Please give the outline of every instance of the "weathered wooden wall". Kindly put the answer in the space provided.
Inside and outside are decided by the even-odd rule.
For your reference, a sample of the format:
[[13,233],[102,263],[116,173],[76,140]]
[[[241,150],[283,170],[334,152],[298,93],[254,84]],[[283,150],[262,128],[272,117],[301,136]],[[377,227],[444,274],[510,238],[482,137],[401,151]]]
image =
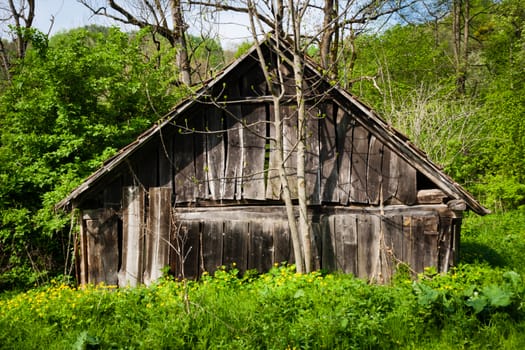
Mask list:
[[[112,184],[105,183],[105,196],[111,195],[110,205],[116,208],[124,200],[120,196],[121,188],[126,186],[161,187],[171,187],[174,195],[174,204],[178,206],[204,202],[214,203],[268,201],[280,200],[281,190],[277,172],[276,151],[272,138],[274,134],[272,108],[265,102],[258,101],[248,104],[231,103],[223,109],[207,105],[199,106],[190,111],[191,119],[181,117],[176,124],[164,130],[147,145],[140,148],[121,166],[118,177]],[[425,177],[355,121],[354,117],[330,101],[321,105],[309,107],[306,172],[307,196],[310,205],[330,204],[339,205],[379,205],[380,199],[384,202],[411,205],[416,202],[417,191],[422,188],[419,179]],[[295,109],[290,106],[282,106],[285,139],[284,146],[285,164],[292,190],[296,181],[295,137],[297,126],[291,121],[295,120]],[[100,198],[100,206],[107,206],[108,198]]]
[[[240,271],[250,270],[267,271],[275,264],[294,261],[288,225],[282,206],[248,206],[185,208],[173,208],[170,204],[171,188],[151,188],[147,193],[140,187],[124,187],[125,199],[121,225],[117,224],[120,217],[110,210],[89,211],[84,214],[81,238],[82,283],[96,283],[101,282],[122,285],[148,284],[160,277],[163,269],[168,265],[173,274],[180,278],[198,278],[204,271],[213,272],[220,266],[231,266],[234,262]],[[416,272],[422,272],[425,266],[434,266],[440,271],[445,271],[454,263],[457,246],[460,223],[453,212],[443,203],[410,206],[362,207],[322,206],[311,209],[310,215],[314,235],[315,269],[337,270],[382,282],[388,281],[399,263],[406,263]]]

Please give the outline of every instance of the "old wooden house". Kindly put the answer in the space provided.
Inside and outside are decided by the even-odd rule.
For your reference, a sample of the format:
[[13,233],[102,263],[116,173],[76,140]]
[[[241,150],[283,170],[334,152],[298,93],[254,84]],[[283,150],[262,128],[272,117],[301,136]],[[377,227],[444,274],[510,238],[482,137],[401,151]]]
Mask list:
[[[275,263],[294,262],[289,230],[281,195],[281,186],[276,169],[274,110],[256,51],[252,49],[144,133],[110,159],[57,206],[64,210],[78,209],[81,227],[77,255],[80,282],[124,285],[147,284],[159,277],[167,265],[177,277],[198,278],[204,271],[213,272],[218,266],[234,264],[242,271],[250,269],[267,270]],[[330,85],[312,63],[306,62],[305,68],[308,118],[306,176],[309,211],[314,235],[315,267],[336,270],[379,281],[387,281],[398,264],[405,263],[417,273],[429,265],[445,272],[457,259],[462,212],[469,209],[481,215],[488,213],[472,196],[445,174],[404,136],[385,123],[375,112],[346,91]],[[283,60],[277,65],[277,51],[271,39],[261,45],[269,68],[282,74],[285,84],[280,111],[283,116],[285,164],[292,187],[297,180],[295,150],[297,122],[292,68]],[[280,55],[288,55],[284,44],[279,47]]]

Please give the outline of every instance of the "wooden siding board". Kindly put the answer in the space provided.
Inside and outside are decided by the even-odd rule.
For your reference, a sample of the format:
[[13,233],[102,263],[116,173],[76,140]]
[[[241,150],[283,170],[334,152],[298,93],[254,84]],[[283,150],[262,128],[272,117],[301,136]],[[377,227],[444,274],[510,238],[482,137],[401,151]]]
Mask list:
[[379,200],[381,187],[382,177],[382,163],[383,145],[373,134],[370,138],[369,147],[369,152],[367,162],[366,181],[367,195],[369,203],[375,205],[379,204]]
[[111,209],[101,209],[93,212],[93,217],[84,220],[85,230],[85,243],[87,250],[86,262],[87,274],[85,282],[94,284],[103,283],[111,285],[117,285],[118,281],[117,275],[119,262],[118,245],[118,230],[116,217]]
[[122,260],[120,271],[118,273],[118,286],[136,286],[142,282],[143,266],[143,261],[145,218],[145,194],[143,188],[138,186],[123,187],[123,215],[122,213],[123,227]]
[[88,278],[89,273],[88,258],[88,245],[87,240],[89,233],[86,225],[84,220],[82,218],[82,222],[80,236],[80,260],[81,258],[80,267],[80,283],[84,285],[89,283]]
[[403,218],[399,214],[394,216],[385,216],[382,221],[383,223],[384,247],[387,253],[388,264],[393,268],[397,267],[398,263],[402,261],[403,247],[404,242],[403,239]]
[[194,190],[197,179],[200,180],[196,175],[195,171],[194,156],[194,133],[189,133],[180,129],[182,131],[173,139],[175,173],[174,177],[175,199],[176,203],[190,202],[194,200],[195,196]]
[[200,255],[200,247],[201,223],[196,220],[179,220],[174,228],[174,231],[171,236],[171,244],[172,248],[170,252],[170,264],[176,278],[181,279],[195,279],[199,277]]
[[201,243],[202,241],[201,256],[203,261],[201,262],[203,270],[212,273],[223,264],[222,260],[223,250],[223,236],[224,222],[222,221],[207,221],[203,222],[202,235]]
[[266,129],[266,109],[264,105],[243,105],[242,110],[245,127],[243,134],[243,145],[244,149],[243,156],[243,199],[264,200],[266,196],[265,189],[264,169],[265,161]]
[[351,176],[353,157],[353,134],[354,124],[353,117],[345,112],[341,109],[338,109],[336,122],[337,132],[336,138],[337,142],[338,178],[338,186],[337,184],[339,204],[347,205],[349,201],[350,197],[352,183],[351,182]]
[[281,195],[281,185],[278,168],[279,168],[279,163],[277,160],[277,151],[275,139],[276,135],[275,126],[275,112],[272,105],[268,105],[266,111],[269,124],[269,135],[270,141],[267,147],[269,147],[269,159],[267,180],[266,193],[266,198],[272,200],[276,200],[280,199]]
[[290,194],[292,199],[296,199],[298,195],[297,194],[297,154],[296,150],[297,140],[297,117],[296,108],[291,106],[281,106],[281,114],[283,122],[283,143],[285,171],[287,175],[289,190],[290,188]]
[[240,220],[233,220],[231,221],[226,221],[224,226],[223,249],[223,265],[229,266],[235,263],[240,271],[242,272],[246,271],[248,262],[248,231],[249,233],[248,221]]
[[321,111],[316,107],[311,107],[307,109],[308,116],[306,122],[305,157],[305,181],[308,205],[317,205],[321,203],[320,192],[320,164],[319,157],[320,153],[319,132],[319,122]]
[[407,205],[414,205],[417,201],[417,170],[413,167],[406,161],[400,157],[397,157],[398,166],[400,170],[399,171],[399,184],[396,195],[400,202]]
[[316,271],[322,269],[322,227],[321,223],[317,222],[312,222],[312,249],[313,265],[313,269]]
[[165,133],[161,131],[159,133],[158,166],[158,187],[172,187],[173,177],[174,174],[173,169],[174,165],[172,159],[173,161],[173,144],[171,141],[173,137],[172,133]]
[[170,237],[172,212],[171,211],[171,198],[172,192],[170,187],[159,187],[157,188],[150,188],[149,193],[149,202],[147,228],[145,236],[145,252],[143,282],[148,285],[162,277],[163,272],[163,268],[169,264]]
[[382,168],[383,180],[383,197],[386,202],[393,203],[400,203],[410,205],[417,203],[417,183],[416,181],[417,173],[416,169],[409,164],[395,153],[387,147],[384,147],[383,154],[383,164]]
[[383,149],[382,170],[382,187],[383,201],[386,203],[390,203],[393,198],[395,198],[397,191],[399,183],[399,170],[397,166],[397,155],[389,148],[385,146]]
[[358,277],[365,278],[376,279],[379,273],[380,243],[379,237],[380,223],[380,218],[376,215],[359,214],[357,218],[358,231]]
[[273,235],[274,249],[274,253],[273,262],[280,264],[285,262],[292,263],[292,254],[290,234],[287,221],[283,220],[271,220]]
[[337,188],[339,175],[338,172],[338,165],[337,161],[338,157],[338,152],[336,130],[336,121],[334,113],[337,113],[337,108],[330,103],[324,103],[321,107],[322,113],[322,117],[319,121],[320,157],[320,197],[322,202],[329,203],[337,203],[339,200]]
[[438,243],[439,231],[438,233],[439,225],[439,216],[429,216],[424,218],[423,227],[424,227],[422,241],[424,251],[423,268],[432,266],[438,268]]
[[452,228],[453,219],[450,217],[440,217],[440,235],[438,239],[438,253],[439,271],[448,271],[448,268],[453,265],[452,262],[453,255],[452,234],[453,233]]
[[321,259],[323,268],[328,270],[333,271],[337,270],[337,259],[336,250],[337,244],[336,239],[336,235],[334,231],[333,216],[327,215],[322,215],[320,222],[322,229],[322,254]]
[[193,196],[192,201],[196,201],[200,199],[206,199],[210,198],[209,187],[209,181],[207,169],[207,156],[206,147],[207,139],[204,133],[206,126],[205,116],[202,112],[194,117],[195,118],[194,122],[195,128],[198,132],[193,133],[192,138],[192,148],[194,160],[194,167],[195,177],[189,182],[186,184],[193,187]]
[[227,145],[225,172],[224,192],[223,197],[225,199],[235,199],[240,200],[242,197],[242,183],[243,173],[242,169],[243,149],[243,130],[241,122],[242,116],[242,111],[240,105],[231,105],[225,110],[227,130]]
[[224,145],[225,133],[223,127],[222,114],[220,109],[211,107],[207,109],[206,114],[207,119],[206,150],[206,169],[208,177],[208,181],[210,196],[211,200],[218,200],[222,199],[223,191],[225,156],[225,143]]
[[259,272],[266,272],[272,267],[273,249],[273,238],[271,230],[272,222],[254,220],[249,222],[249,231],[248,264],[247,269],[255,269]]
[[342,259],[342,271],[345,273],[357,274],[357,225],[356,217],[353,215],[338,215],[336,218],[336,229],[340,231],[340,250],[342,254],[341,261]]
[[350,179],[351,186],[350,189],[350,197],[349,201],[353,203],[368,203],[367,190],[367,169],[369,145],[369,133],[364,127],[356,125],[353,130],[352,147],[351,172]]

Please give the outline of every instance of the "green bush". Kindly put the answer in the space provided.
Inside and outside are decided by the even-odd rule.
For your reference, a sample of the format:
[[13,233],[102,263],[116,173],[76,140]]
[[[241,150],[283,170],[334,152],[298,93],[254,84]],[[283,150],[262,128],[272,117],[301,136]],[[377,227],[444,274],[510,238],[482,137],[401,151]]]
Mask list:
[[304,275],[295,274],[293,266],[277,266],[268,273],[260,275],[248,274],[240,278],[236,269],[221,269],[212,277],[207,275],[201,282],[164,280],[149,287],[117,288],[102,285],[77,288],[55,282],[50,286],[0,298],[0,343],[3,348],[141,348],[308,349],[338,349],[445,348],[480,347],[512,348],[525,345],[523,314],[523,279],[518,273],[502,271],[479,265],[463,265],[446,275],[432,273],[422,274],[417,281],[401,278],[389,286],[371,285],[350,275],[313,273]]

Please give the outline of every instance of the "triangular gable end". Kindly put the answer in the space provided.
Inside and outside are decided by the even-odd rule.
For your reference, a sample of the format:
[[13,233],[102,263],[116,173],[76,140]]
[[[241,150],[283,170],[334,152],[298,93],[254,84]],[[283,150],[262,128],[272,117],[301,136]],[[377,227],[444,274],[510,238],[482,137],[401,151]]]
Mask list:
[[[266,122],[271,122],[272,112],[268,107],[269,98],[254,48],[234,62],[213,80],[205,84],[195,95],[179,104],[158,123],[142,134],[132,143],[121,150],[57,205],[58,209],[79,205],[93,192],[101,191],[103,187],[118,176],[139,151],[154,141],[170,135],[198,129],[217,132],[209,134],[195,134],[192,139],[185,138],[155,151],[159,160],[167,150],[174,158],[165,162],[167,167],[173,167],[166,176],[174,188],[187,188],[186,179],[192,177],[197,187],[183,192],[176,190],[176,201],[189,202],[196,200],[241,200],[245,199],[264,200],[279,199],[280,188],[266,176],[251,176],[249,180],[241,183],[239,179],[259,172],[261,166],[268,167],[272,161],[267,152],[258,152],[261,148],[268,149],[270,144],[256,141],[241,132],[219,131],[229,129],[239,129],[242,123],[254,122],[263,115]],[[409,205],[414,203],[416,177],[432,183],[452,199],[464,200],[469,208],[481,215],[488,213],[472,196],[443,172],[401,134],[389,126],[369,108],[347,92],[337,87],[330,86],[311,62],[306,62],[308,81],[316,80],[316,88],[329,93],[316,100],[314,95],[309,103],[310,112],[316,121],[312,126],[308,175],[311,183],[310,204],[337,203],[344,205],[355,203],[375,205],[382,198],[396,197],[399,201]],[[275,42],[268,38],[262,45],[269,55],[275,54]],[[256,131],[271,138],[271,127],[263,124]],[[247,170],[247,159],[253,164],[260,156],[264,165]],[[289,117],[293,115],[293,99],[284,108]],[[366,180],[375,175],[382,177],[382,186],[377,187],[377,180]],[[406,183],[390,181],[397,172],[405,175],[397,177]],[[237,152],[229,153],[224,148],[234,149],[239,144],[243,145]],[[286,54],[287,44],[281,42],[280,51]],[[341,131],[341,125],[348,123],[347,130]],[[333,147],[340,148],[334,158]],[[293,134],[294,125],[290,125],[289,135]],[[359,159],[358,154],[366,154],[366,158]],[[217,97],[212,101],[209,95]]]

